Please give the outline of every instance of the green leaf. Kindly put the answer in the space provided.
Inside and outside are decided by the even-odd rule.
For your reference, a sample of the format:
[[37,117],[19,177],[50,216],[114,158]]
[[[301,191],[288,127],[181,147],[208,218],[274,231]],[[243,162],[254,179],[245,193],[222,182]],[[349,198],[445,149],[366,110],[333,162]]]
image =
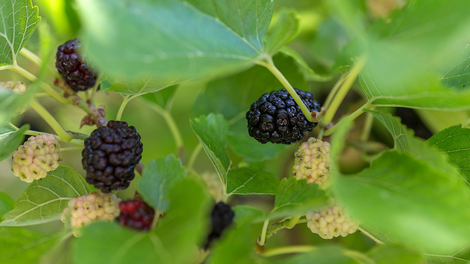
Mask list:
[[29,263],[38,263],[41,257],[41,255],[48,251],[53,244],[57,241],[61,234],[59,233],[50,234],[37,232],[21,228],[10,228],[0,227],[0,262],[6,264]]
[[437,147],[449,156],[449,161],[460,169],[461,174],[468,182],[470,179],[470,129],[466,128],[462,128],[460,124],[446,129],[434,135],[427,141],[428,145]]
[[297,37],[300,32],[299,23],[299,19],[296,10],[282,10],[279,15],[276,21],[272,25],[268,31],[265,38],[265,51],[271,55],[275,54],[279,49],[288,44]]
[[[120,226],[116,223],[98,222],[82,228],[83,236],[74,240],[73,251],[76,264],[103,263],[187,263],[187,260],[192,257],[197,250],[196,243],[200,242],[201,236],[205,231],[205,225],[208,199],[204,192],[203,187],[194,180],[186,178],[172,188],[169,196],[171,205],[164,218],[160,220],[157,229],[149,232],[137,232]],[[181,199],[181,197],[188,197],[188,199]]]
[[[348,210],[352,217],[375,225],[381,232],[388,232],[393,237],[401,237],[406,244],[413,247],[424,247],[429,250],[453,250],[469,242],[470,227],[467,225],[470,220],[470,212],[464,208],[470,208],[470,190],[457,173],[452,174],[437,170],[426,162],[418,160],[406,153],[400,153],[395,150],[386,152],[376,159],[370,168],[354,175],[343,176],[338,173],[336,169],[332,171],[334,179],[333,189],[335,196]],[[331,166],[336,167],[336,163]]]
[[215,167],[220,178],[225,186],[227,183],[227,175],[231,165],[231,161],[226,150],[227,141],[226,136],[228,127],[227,123],[221,115],[215,115],[211,113],[207,116],[201,116],[198,118],[191,119],[191,127],[196,134],[206,153]]
[[470,246],[466,246],[451,253],[452,254],[441,253],[443,254],[437,253],[438,254],[430,253],[425,253],[426,261],[425,263],[432,264],[468,264],[470,261]]
[[418,264],[423,263],[423,257],[420,253],[404,247],[399,245],[389,244],[385,245],[380,245],[373,248],[367,255],[372,259],[378,264],[393,264],[397,263]]
[[[188,263],[193,257],[191,253],[195,253],[199,251],[199,247],[204,240],[208,233],[207,226],[208,217],[212,208],[209,208],[210,200],[203,185],[202,185],[194,179],[186,178],[173,188],[170,193],[170,199],[171,203],[170,208],[163,219],[159,223],[155,234],[160,238],[169,256],[172,256],[174,263]],[[171,262],[162,262],[166,264]],[[182,199],[183,196],[187,199]]]
[[0,66],[7,65],[12,65],[16,61],[16,57],[29,39],[34,31],[37,25],[41,19],[38,15],[38,8],[33,6],[31,0],[22,0],[18,1],[10,0],[5,0],[0,7]]
[[158,92],[150,93],[145,94],[140,97],[148,101],[149,102],[159,105],[160,107],[166,109],[167,105],[171,105],[172,99],[176,91],[178,86],[176,85],[175,85],[159,91]]
[[284,151],[288,149],[287,145],[267,143],[269,144],[262,144],[248,134],[247,121],[244,117],[228,128],[227,140],[229,145],[234,152],[247,160],[252,161],[261,161],[266,160],[273,159],[277,157]]
[[217,74],[249,67],[263,50],[263,39],[272,16],[273,2],[269,0],[252,1],[248,0],[224,0],[220,1],[198,0],[182,1],[165,0],[151,1],[99,0],[79,0],[77,5],[82,21],[82,38],[90,56],[96,64],[114,75],[126,79],[147,76],[151,76],[166,84],[176,84],[198,76]]
[[0,148],[0,161],[1,161],[9,157],[12,152],[23,142],[24,136],[25,131],[29,129],[29,124],[24,125],[18,130],[14,127],[7,123],[0,124],[0,144],[3,148]]
[[86,194],[90,192],[88,185],[80,174],[71,168],[63,166],[61,166],[53,171],[48,173],[47,177],[41,180],[37,180],[30,184],[28,188],[23,192],[21,197],[15,203],[15,208],[11,211],[3,216],[4,221],[0,223],[0,226],[20,226],[33,225],[58,220],[63,211],[68,205],[69,200]]
[[0,191],[0,220],[4,214],[8,212],[14,208],[14,201],[4,192]]
[[242,194],[246,195],[253,194],[270,194],[275,195],[278,189],[279,181],[275,174],[268,172],[255,170],[250,168],[237,168],[239,169],[230,170],[228,174],[227,185],[227,195],[238,194]]
[[121,227],[118,223],[100,222],[96,222],[81,229],[82,237],[73,240],[73,257],[76,264],[105,263],[168,263],[168,254],[163,247],[164,242],[158,236],[151,232],[137,232]]
[[172,154],[169,154],[166,158],[162,158],[155,161],[151,161],[144,169],[142,178],[137,181],[137,189],[146,201],[159,211],[166,211],[169,206],[168,194],[170,189],[177,183],[186,177],[186,168],[182,166],[181,161]]
[[241,225],[246,222],[260,222],[264,221],[265,217],[265,213],[253,207],[244,205],[240,205],[238,206],[232,207],[233,212],[234,210],[235,216],[234,223],[237,225]]
[[377,112],[371,112],[389,131],[393,136],[395,143],[395,147],[398,151],[411,153],[416,158],[427,162],[431,166],[435,167],[435,169],[447,173],[456,174],[455,168],[447,163],[447,157],[435,148],[431,147],[427,144],[421,138],[413,137],[414,132],[412,130],[408,130],[405,126],[400,123],[399,119],[388,114]]
[[[314,264],[348,264],[365,263],[363,262],[356,262],[350,257],[345,255],[345,250],[339,246],[335,246],[331,245],[332,246],[322,246],[310,252],[296,255],[296,256],[284,260],[273,262],[276,264],[310,264],[314,260]],[[354,253],[360,254],[358,251]]]
[[[466,11],[470,6],[470,1],[455,1],[437,0],[435,1],[412,1],[404,8],[395,12],[386,19],[380,19],[371,26],[367,32],[363,28],[355,27],[349,30],[356,38],[350,50],[349,57],[356,57],[364,55],[367,59],[367,64],[361,73],[359,79],[363,90],[370,101],[377,105],[401,106],[408,107],[430,109],[456,110],[469,108],[470,93],[469,89],[457,91],[442,84],[442,74],[437,73],[443,65],[447,65],[445,69],[459,68],[462,59],[455,59],[455,53],[466,45],[467,40],[466,31],[470,25],[470,20]],[[351,11],[358,7],[344,0],[331,1],[346,27],[358,20],[357,12]]]
[[328,198],[324,192],[324,191],[319,188],[319,185],[309,183],[305,180],[298,180],[293,177],[287,179],[283,179],[280,183],[275,200],[275,204],[273,209],[268,218],[275,218],[285,216],[305,213],[305,212],[320,208],[326,205]]
[[469,67],[470,63],[470,45],[466,45],[463,49],[456,51],[455,59],[451,60],[448,64],[443,66],[440,70],[442,74],[441,81],[444,86],[452,87],[458,90],[465,90],[464,88],[470,87],[470,71]]

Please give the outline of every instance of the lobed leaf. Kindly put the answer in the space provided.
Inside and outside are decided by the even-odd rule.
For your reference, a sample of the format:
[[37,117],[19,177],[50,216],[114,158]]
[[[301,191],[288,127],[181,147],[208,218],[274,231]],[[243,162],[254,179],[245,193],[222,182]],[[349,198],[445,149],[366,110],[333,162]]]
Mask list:
[[279,181],[275,174],[269,172],[261,171],[249,168],[237,168],[239,169],[229,170],[227,181],[227,195],[238,194],[248,195],[251,194],[270,194],[275,195],[278,189]]
[[280,48],[286,45],[296,38],[300,32],[299,19],[296,10],[289,10],[283,9],[280,13],[276,20],[272,25],[268,31],[265,38],[265,46],[264,48],[267,53],[272,55],[276,53]]
[[[371,263],[371,262],[356,261],[353,257],[347,255],[346,250],[339,246],[333,245],[327,246],[321,246],[307,253],[299,254],[295,256],[288,258],[284,260],[273,262],[276,264],[311,264],[313,259],[315,264],[348,264]],[[359,252],[353,252],[360,256],[368,257]]]
[[77,5],[83,24],[82,38],[90,56],[100,68],[106,69],[113,75],[126,79],[152,76],[166,85],[179,83],[197,77],[229,72],[251,66],[263,49],[263,39],[272,16],[273,2],[269,0],[252,1],[248,0],[225,0],[219,1],[199,0],[179,1],[167,0],[147,1],[103,0],[79,0]]
[[367,255],[378,264],[393,264],[397,263],[418,264],[423,263],[424,258],[422,254],[413,250],[412,250],[400,245],[390,244],[384,245],[379,245],[375,247],[370,251],[369,251]]
[[0,124],[0,145],[2,146],[0,149],[0,161],[1,161],[9,157],[18,147],[23,141],[25,131],[29,129],[29,124],[24,125],[18,130],[11,125],[7,123]]
[[231,161],[226,150],[227,141],[226,136],[228,127],[227,123],[221,115],[216,115],[211,113],[207,116],[201,116],[198,118],[191,119],[191,127],[196,134],[206,153],[209,157],[225,187],[227,184],[227,176],[232,162]]
[[37,6],[33,6],[31,0],[3,0],[0,4],[0,66],[7,65],[13,65],[16,61],[16,57],[20,51],[24,46],[31,36],[41,19],[38,15],[38,10]]
[[0,223],[0,226],[20,226],[33,225],[58,220],[63,211],[68,205],[69,200],[89,193],[90,189],[81,175],[70,167],[60,166],[55,170],[48,173],[47,177],[41,180],[35,180],[22,194],[22,195],[15,203],[14,209],[3,216],[4,221]]
[[176,158],[173,154],[169,154],[166,158],[162,158],[155,161],[151,161],[144,169],[142,177],[137,182],[137,189],[144,199],[154,208],[159,211],[166,211],[170,205],[168,195],[171,188],[186,177],[186,169],[182,164],[180,160]]

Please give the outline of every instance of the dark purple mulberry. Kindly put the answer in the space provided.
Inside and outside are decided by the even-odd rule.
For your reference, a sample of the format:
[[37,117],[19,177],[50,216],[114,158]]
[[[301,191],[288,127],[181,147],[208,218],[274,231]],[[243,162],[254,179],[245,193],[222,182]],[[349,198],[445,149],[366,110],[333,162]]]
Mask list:
[[84,142],[85,147],[82,153],[82,164],[87,173],[86,180],[89,184],[92,184],[103,192],[108,193],[112,190],[117,190],[126,189],[135,176],[134,170],[136,166],[142,158],[143,146],[140,140],[141,138],[133,126],[128,127],[127,122],[109,121],[106,127],[100,127],[94,130],[90,136]]
[[56,55],[56,67],[58,71],[62,76],[70,88],[77,92],[80,91],[84,91],[94,86],[96,81],[97,75],[95,71],[88,65],[87,66],[85,56],[78,53],[79,48],[81,47],[81,43],[79,39],[70,40],[59,46]]
[[[301,140],[305,134],[309,132],[315,127],[317,123],[309,122],[291,95],[284,88],[273,92],[263,94],[257,101],[252,104],[250,110],[246,113],[246,117],[248,124],[249,135],[264,144],[268,142],[287,144],[291,144]],[[311,113],[314,110],[320,112],[320,105],[314,100],[311,93],[294,88],[296,92],[302,100]]]
[[218,202],[214,207],[211,213],[211,231],[206,240],[205,249],[209,248],[211,242],[216,239],[220,238],[224,230],[228,227],[233,224],[233,220],[235,215],[230,206],[222,202]]

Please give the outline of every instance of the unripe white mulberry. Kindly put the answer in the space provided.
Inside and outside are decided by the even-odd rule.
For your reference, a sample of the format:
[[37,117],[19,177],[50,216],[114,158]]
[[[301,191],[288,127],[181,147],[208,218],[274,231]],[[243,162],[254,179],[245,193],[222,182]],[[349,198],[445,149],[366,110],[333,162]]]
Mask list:
[[[122,201],[113,193],[104,193],[96,191],[93,191],[87,194],[70,200],[67,208],[65,208],[61,216],[61,221],[65,223],[70,216],[70,223],[72,228],[75,229],[85,226],[94,221],[114,221],[120,213],[119,204]],[[77,236],[78,232],[74,232],[75,236]]]
[[344,237],[355,232],[358,228],[360,223],[357,221],[351,219],[345,212],[343,208],[340,205],[336,204],[318,211],[307,212],[306,217],[308,221],[307,225],[313,233],[319,234],[322,238],[327,239],[331,239],[334,237],[342,236]]
[[210,194],[214,199],[217,202],[222,200],[223,198],[223,186],[217,174],[213,173],[206,173],[201,176],[204,181],[205,182]]
[[311,136],[307,142],[303,142],[300,146],[295,153],[295,160],[293,170],[293,175],[298,179],[307,179],[307,182],[312,183],[316,183],[321,185],[327,179],[329,175],[330,165],[330,159],[329,155],[330,149],[330,145],[328,142],[324,142]]
[[26,91],[26,87],[23,82],[16,82],[9,81],[5,82],[0,82],[0,86],[1,86],[11,91],[12,91],[19,93],[23,93]]
[[47,176],[47,172],[55,170],[59,165],[59,143],[52,134],[48,135],[44,134],[35,137],[31,137],[26,141],[24,145],[20,145],[13,153],[13,162],[12,166],[13,174],[18,177],[23,181],[30,183],[35,180],[43,178]]

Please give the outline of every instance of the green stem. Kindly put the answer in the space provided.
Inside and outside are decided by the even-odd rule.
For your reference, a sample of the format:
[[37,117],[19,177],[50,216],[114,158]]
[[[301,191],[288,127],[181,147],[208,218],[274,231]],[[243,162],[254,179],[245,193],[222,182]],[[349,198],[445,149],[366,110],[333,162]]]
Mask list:
[[264,257],[268,257],[280,255],[285,254],[300,253],[304,253],[312,251],[316,249],[317,249],[317,247],[308,245],[296,245],[298,246],[293,246],[281,247],[272,249],[268,249],[261,253],[259,254]]
[[83,146],[79,147],[70,147],[60,148],[59,151],[60,152],[70,151],[81,150],[85,147]]
[[349,91],[360,72],[364,66],[366,61],[364,56],[359,59],[353,67],[335,95],[334,98],[329,106],[326,110],[326,113],[323,119],[324,123],[330,123],[333,119],[340,105]]
[[324,108],[328,109],[330,105],[332,100],[335,96],[339,88],[340,88],[347,76],[347,73],[344,73],[336,83],[335,85],[328,95],[327,99],[326,99],[324,104],[323,105]]
[[59,136],[62,140],[66,142],[69,142],[74,138],[66,132],[51,114],[41,105],[37,102],[37,101],[33,100],[30,103],[31,107],[48,123]]
[[203,144],[199,143],[198,144],[194,150],[193,151],[191,155],[187,166],[188,168],[188,170],[193,170],[195,161],[196,161],[198,155],[202,149],[202,145]]
[[[35,136],[43,134],[50,134],[48,133],[31,130],[26,130],[24,134],[27,135]],[[78,146],[82,146],[84,145],[83,140],[78,139],[74,138],[69,142],[67,142]],[[65,142],[58,135],[54,135],[55,138],[59,141]],[[71,133],[72,137],[74,136]],[[68,133],[70,134],[69,131]]]
[[355,119],[363,113],[364,109],[368,109],[370,102],[368,102],[365,104],[350,115],[341,120],[338,124],[335,125],[331,128],[325,131],[324,136],[328,136],[332,134],[337,128],[340,123],[347,119],[347,120],[351,120],[351,121]]
[[258,245],[263,246],[266,244],[266,238],[267,240],[266,235],[267,231],[269,222],[269,219],[266,219],[264,222],[262,229],[262,230],[258,243]]
[[[38,66],[42,66],[43,62],[37,55],[25,48],[23,48],[20,50],[20,54],[21,54],[28,59]],[[48,67],[48,68],[52,75],[56,78],[60,78],[60,77],[57,71],[53,68],[49,66]]]
[[175,141],[176,146],[179,151],[183,146],[183,142],[181,134],[171,113],[167,111],[158,105],[150,103],[148,103],[149,106],[163,117],[165,121],[169,127]]
[[312,116],[311,112],[310,112],[294,89],[285,77],[276,67],[271,57],[272,56],[267,55],[266,58],[267,63],[266,63],[262,61],[256,62],[260,65],[265,67],[277,78],[290,94],[293,98],[296,103],[298,104],[306,118],[311,122],[316,122]]
[[295,215],[297,216],[293,216],[287,223],[286,228],[291,229],[297,224],[302,216],[303,215]]
[[129,102],[129,101],[133,99],[134,98],[129,96],[131,95],[128,95],[123,97],[123,100],[119,109],[115,120],[118,121],[120,121],[124,110],[127,105]]
[[381,241],[371,234],[362,228],[360,227],[357,229],[362,233],[370,238],[378,244],[381,244],[379,245],[385,244],[385,243]]
[[373,122],[374,118],[374,116],[370,112],[366,113],[366,117],[364,123],[362,132],[361,137],[361,141],[366,143],[369,138]]

